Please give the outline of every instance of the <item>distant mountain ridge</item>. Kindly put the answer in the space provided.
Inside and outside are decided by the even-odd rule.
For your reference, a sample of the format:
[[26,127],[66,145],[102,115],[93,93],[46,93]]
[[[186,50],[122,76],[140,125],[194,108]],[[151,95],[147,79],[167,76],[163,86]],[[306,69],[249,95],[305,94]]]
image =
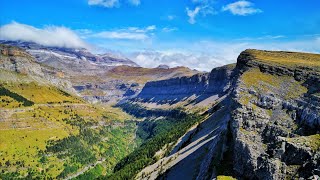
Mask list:
[[72,48],[58,47],[54,47],[44,46],[33,42],[17,41],[8,41],[0,40],[0,43],[3,44],[19,47],[24,49],[34,56],[36,57],[37,61],[42,62],[46,61],[49,59],[45,56],[51,55],[51,57],[63,58],[67,58],[80,61],[81,60],[87,60],[91,63],[104,66],[117,66],[124,65],[136,67],[139,66],[139,65],[127,58],[114,55],[110,53],[102,54],[94,54],[92,53],[88,50],[84,48]]
[[[129,59],[115,53],[108,53],[97,55],[93,54],[86,49],[82,48],[79,49],[71,48],[49,47],[30,42],[16,41],[0,41],[0,43],[14,47],[20,48],[20,50],[14,51],[28,55],[29,59],[33,59],[33,63],[38,62],[44,69],[50,69],[50,73],[56,74],[62,79],[72,84],[73,91],[88,101],[93,102],[115,103],[125,97],[137,94],[142,88],[146,82],[151,81],[176,77],[191,76],[199,72],[185,67],[165,68],[144,68],[139,66]],[[14,54],[11,58],[16,58]],[[28,63],[24,64],[29,67]]]

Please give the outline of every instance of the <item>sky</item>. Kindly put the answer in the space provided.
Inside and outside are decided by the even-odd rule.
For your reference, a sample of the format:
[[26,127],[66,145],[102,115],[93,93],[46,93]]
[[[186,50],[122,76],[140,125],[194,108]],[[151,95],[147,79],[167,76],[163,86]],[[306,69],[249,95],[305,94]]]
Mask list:
[[32,41],[43,45],[76,48],[86,48],[96,53],[111,52],[118,53],[130,58],[143,67],[154,67],[160,64],[166,64],[172,67],[177,66],[186,66],[204,71],[209,71],[215,67],[235,62],[240,52],[248,48],[313,52],[320,53],[320,0],[314,0],[184,0],[50,0],[0,0],[0,39]]

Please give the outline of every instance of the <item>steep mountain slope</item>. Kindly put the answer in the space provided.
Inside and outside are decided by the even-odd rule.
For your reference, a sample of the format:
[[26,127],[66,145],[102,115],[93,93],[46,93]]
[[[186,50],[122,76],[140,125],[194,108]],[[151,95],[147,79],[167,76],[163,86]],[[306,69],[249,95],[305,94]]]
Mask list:
[[[125,162],[118,164],[115,174],[122,177],[130,177],[134,176],[138,179],[211,179],[220,175],[234,176],[240,179],[283,179],[306,178],[319,176],[320,128],[320,100],[319,96],[320,88],[319,74],[320,60],[320,55],[304,53],[260,51],[256,50],[246,50],[240,54],[235,69],[230,66],[214,69],[211,73],[147,83],[138,97],[119,105],[126,111],[135,116],[150,118],[153,126],[141,125],[145,132],[161,127],[161,121],[155,118],[161,116],[166,118],[169,113],[161,113],[160,109],[171,110],[178,107],[201,118],[200,121],[194,122],[193,126],[180,130],[184,135],[161,146],[149,156],[154,158],[143,164],[148,166],[141,168],[132,165],[144,160],[139,158],[133,154],[128,156]],[[159,135],[155,134],[151,139],[157,139]],[[167,130],[168,136],[174,130]]]

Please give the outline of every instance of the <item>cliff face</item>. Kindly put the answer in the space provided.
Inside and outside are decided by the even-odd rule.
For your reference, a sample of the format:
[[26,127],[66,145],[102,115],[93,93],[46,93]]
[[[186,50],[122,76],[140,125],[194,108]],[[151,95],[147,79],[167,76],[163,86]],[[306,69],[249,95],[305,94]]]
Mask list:
[[230,129],[233,136],[233,150],[234,164],[233,168],[236,176],[251,179],[282,179],[287,178],[291,179],[300,177],[307,178],[313,175],[319,175],[319,151],[320,137],[319,139],[320,120],[319,91],[320,79],[319,68],[320,62],[319,55],[283,52],[272,52],[252,50],[245,50],[238,58],[237,66],[239,73],[233,96],[232,120]]
[[233,75],[233,65],[232,65],[222,67],[213,69],[210,73],[197,74],[190,77],[180,77],[167,80],[148,82],[144,87],[141,92],[137,97],[137,99],[146,102],[169,103],[173,103],[181,101],[192,96],[195,96],[196,100],[199,101],[203,100],[213,95],[217,95],[221,96],[225,94],[230,87],[230,81]]
[[[214,107],[210,106],[208,112],[213,114],[198,126],[193,134],[184,145],[184,147],[190,146],[197,141],[192,139],[198,134],[205,134],[211,131],[202,132],[207,127],[221,129],[215,132],[217,137],[208,144],[197,150],[191,155],[184,158],[172,166],[172,162],[160,168],[165,168],[163,178],[173,179],[187,175],[199,179],[205,179],[214,177],[218,175],[228,175],[243,179],[287,179],[316,177],[320,175],[320,70],[320,55],[314,54],[286,52],[276,52],[252,50],[246,50],[239,55],[235,69],[228,66],[214,69],[211,73],[197,75],[147,83],[135,100],[142,104],[152,102],[160,104],[165,103],[177,104],[193,96],[196,101],[206,101],[209,97],[217,95],[221,98]],[[142,173],[151,173],[151,178],[160,172],[150,170],[153,166],[149,166]],[[223,124],[213,125],[219,121]],[[167,162],[165,156],[162,162]],[[227,126],[227,130],[221,130]],[[181,157],[178,152],[177,158]],[[187,168],[185,162],[189,163]],[[153,167],[158,166],[154,163]]]

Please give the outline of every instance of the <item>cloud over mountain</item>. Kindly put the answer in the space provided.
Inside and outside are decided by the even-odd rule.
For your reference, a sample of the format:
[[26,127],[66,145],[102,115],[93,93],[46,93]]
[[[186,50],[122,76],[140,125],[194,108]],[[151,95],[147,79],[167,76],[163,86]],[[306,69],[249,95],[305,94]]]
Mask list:
[[221,57],[216,57],[212,55],[206,54],[196,54],[184,52],[166,51],[143,51],[141,52],[137,52],[132,54],[130,58],[140,65],[144,67],[146,67],[153,68],[163,64],[167,65],[171,67],[184,66],[197,69],[198,70],[204,71],[208,71],[213,67],[221,66],[222,65],[221,61]]
[[17,41],[17,40],[34,42],[42,45],[49,46],[63,47],[76,48],[81,48],[89,46],[76,34],[76,33],[69,29],[65,27],[52,26],[48,26],[43,28],[37,28],[29,25],[17,23],[18,22],[13,22],[9,24],[0,27],[0,40],[12,40]]
[[103,31],[95,33],[87,34],[87,36],[96,38],[109,39],[128,40],[144,40],[149,39],[157,28],[155,25],[151,25],[144,28],[132,27],[122,29]]

